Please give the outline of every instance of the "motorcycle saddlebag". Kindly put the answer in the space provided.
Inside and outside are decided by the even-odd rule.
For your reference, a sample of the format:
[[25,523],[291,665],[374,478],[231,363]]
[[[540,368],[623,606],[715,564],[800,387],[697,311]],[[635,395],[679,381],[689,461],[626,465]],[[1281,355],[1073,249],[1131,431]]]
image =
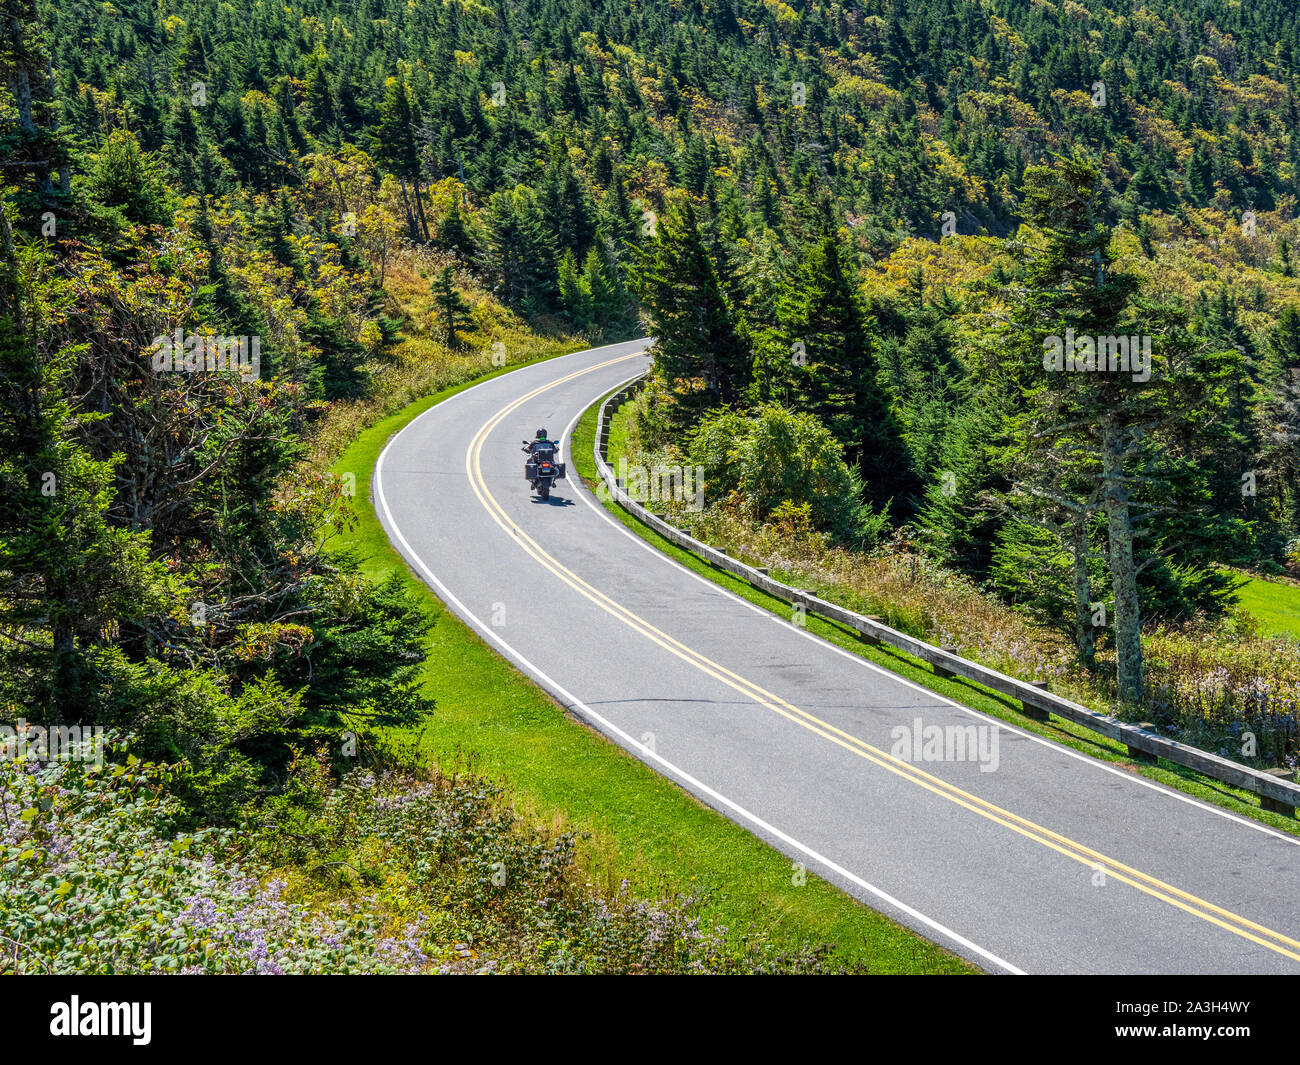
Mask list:
[[556,464],[557,471],[556,478],[557,480],[565,478],[566,463],[560,462]]
[[535,481],[537,474],[537,463],[534,461],[530,461],[526,463],[525,470],[525,479],[530,482]]

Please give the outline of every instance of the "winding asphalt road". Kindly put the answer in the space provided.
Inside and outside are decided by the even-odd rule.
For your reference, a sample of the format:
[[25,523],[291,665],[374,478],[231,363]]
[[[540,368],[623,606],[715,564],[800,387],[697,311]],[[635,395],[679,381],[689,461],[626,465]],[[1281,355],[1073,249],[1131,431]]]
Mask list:
[[[1300,973],[1300,842],[960,706],[831,645],[707,582],[650,547],[613,520],[574,475],[543,503],[528,491],[520,446],[541,425],[567,442],[574,422],[594,400],[645,369],[646,341],[587,350],[492,378],[429,409],[392,439],[378,461],[371,491],[390,541],[451,608],[576,715],[719,811],[852,895],[995,973]],[[935,726],[954,743],[903,747],[902,736],[932,737]]]

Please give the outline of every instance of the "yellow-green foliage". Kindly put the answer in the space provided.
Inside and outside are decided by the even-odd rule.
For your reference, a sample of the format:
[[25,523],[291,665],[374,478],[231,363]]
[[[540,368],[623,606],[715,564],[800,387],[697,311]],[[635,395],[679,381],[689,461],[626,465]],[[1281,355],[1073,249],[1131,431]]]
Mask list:
[[[329,465],[362,429],[419,398],[473,378],[500,366],[517,364],[578,347],[580,339],[560,332],[542,336],[472,281],[453,256],[402,244],[389,261],[385,286],[388,315],[403,320],[401,337],[391,351],[389,361],[373,373],[374,388],[370,398],[333,406],[314,434],[312,462],[322,468]],[[446,264],[456,268],[456,285],[471,307],[472,329],[464,335],[464,348],[453,352],[439,338],[430,282]]]

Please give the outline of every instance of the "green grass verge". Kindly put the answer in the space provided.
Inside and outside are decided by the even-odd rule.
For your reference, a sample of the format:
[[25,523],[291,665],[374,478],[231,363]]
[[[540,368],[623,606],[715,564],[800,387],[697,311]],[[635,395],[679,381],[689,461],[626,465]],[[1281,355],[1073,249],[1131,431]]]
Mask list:
[[437,702],[436,711],[417,733],[422,752],[449,772],[459,763],[504,783],[515,804],[537,818],[591,833],[586,858],[607,889],[624,877],[636,893],[693,892],[706,895],[705,916],[738,931],[755,922],[766,928],[777,945],[789,948],[820,942],[834,944],[844,959],[882,973],[970,973],[976,968],[810,874],[799,887],[790,860],[575,720],[466,626],[413,574],[387,540],[369,497],[373,466],[388,439],[421,412],[477,382],[469,382],[417,402],[364,431],[330,469],[356,477],[355,522],[331,542],[357,552],[366,575],[379,580],[396,571],[424,601],[434,620],[424,686]]
[[1254,578],[1249,578],[1247,583],[1238,590],[1238,605],[1260,622],[1264,632],[1275,635],[1287,635],[1300,638],[1300,586]]
[[[856,631],[809,613],[805,619],[805,628],[828,641],[947,698],[1088,755],[1223,808],[1300,837],[1300,823],[1293,817],[1262,810],[1254,793],[1204,777],[1193,770],[1161,759],[1154,765],[1132,761],[1125,746],[1077,724],[1053,716],[1044,724],[1022,714],[1019,701],[964,679],[938,677],[930,665],[899,650],[868,645]],[[625,527],[686,567],[752,603],[780,616],[791,617],[790,604],[707,562],[667,540],[611,500],[603,504]],[[575,426],[572,443],[575,471],[593,490],[596,484],[595,460],[592,456],[597,415],[601,398],[584,413]],[[772,568],[769,576],[851,609],[859,608],[839,588],[819,584],[803,576]],[[609,456],[615,464],[620,456],[614,445],[626,440],[630,404],[615,413],[611,426]]]

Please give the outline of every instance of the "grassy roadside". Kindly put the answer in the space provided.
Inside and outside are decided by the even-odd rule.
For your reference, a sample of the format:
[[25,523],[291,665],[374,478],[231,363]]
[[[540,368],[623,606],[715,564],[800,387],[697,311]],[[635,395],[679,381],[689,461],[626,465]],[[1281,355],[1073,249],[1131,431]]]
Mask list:
[[797,887],[790,860],[566,715],[546,694],[487,646],[415,577],[386,539],[369,497],[374,463],[388,439],[421,412],[479,381],[472,381],[422,399],[362,432],[331,467],[333,473],[356,476],[355,524],[337,533],[334,545],[353,548],[368,575],[379,580],[395,571],[422,597],[435,621],[425,673],[426,690],[437,700],[437,710],[417,735],[422,752],[448,772],[462,764],[505,784],[514,804],[533,818],[591,832],[586,858],[592,875],[614,890],[625,877],[632,891],[651,896],[664,891],[706,892],[705,916],[738,931],[757,921],[769,929],[774,942],[792,948],[815,941],[835,944],[844,959],[883,973],[969,973],[974,967],[811,875]]
[[[1043,724],[1021,714],[1018,701],[958,677],[950,680],[937,676],[929,665],[899,650],[867,645],[857,632],[808,613],[806,629],[832,643],[950,699],[1085,754],[1288,833],[1300,836],[1300,821],[1261,809],[1254,793],[1203,777],[1194,771],[1162,760],[1153,766],[1132,761],[1125,746],[1075,724],[1053,716]],[[612,501],[604,501],[605,508],[628,529],[686,567],[752,603],[779,615],[790,616],[790,605],[668,541]],[[587,410],[575,426],[572,443],[575,471],[592,488],[596,483],[596,471],[592,451],[600,399]],[[819,585],[803,576],[772,568],[772,578],[804,588],[829,601],[844,601],[834,588]],[[610,457],[615,464],[627,435],[626,420],[631,408],[626,406],[614,415],[610,436]]]

